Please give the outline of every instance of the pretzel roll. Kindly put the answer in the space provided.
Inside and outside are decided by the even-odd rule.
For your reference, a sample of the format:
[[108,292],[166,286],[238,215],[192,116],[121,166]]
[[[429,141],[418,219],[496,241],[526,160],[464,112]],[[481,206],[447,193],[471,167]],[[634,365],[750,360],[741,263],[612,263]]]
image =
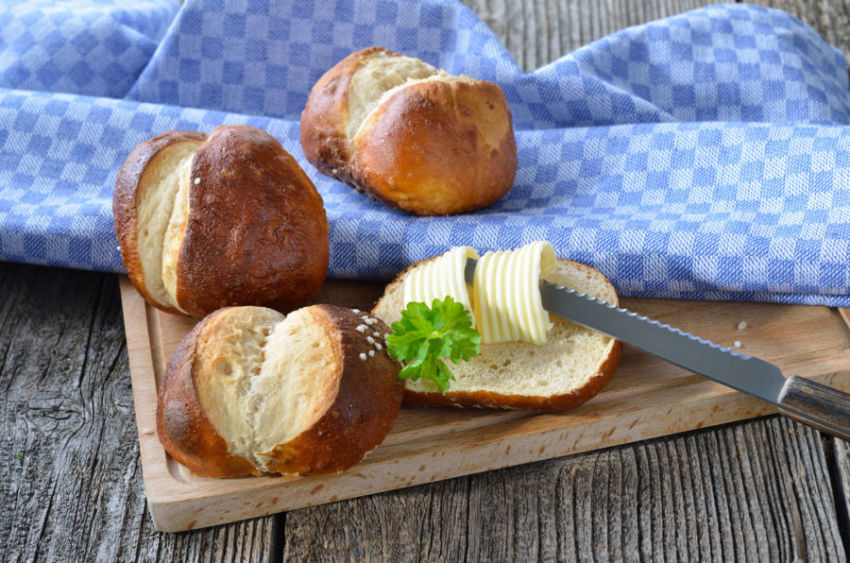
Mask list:
[[296,475],[338,472],[359,462],[366,454],[382,442],[392,426],[401,406],[404,385],[398,374],[400,366],[370,334],[380,332],[380,342],[389,329],[382,322],[350,309],[327,305],[312,305],[295,311],[286,316],[264,307],[237,307],[222,309],[205,318],[186,336],[170,362],[158,396],[157,423],[159,437],[168,454],[200,476],[225,477],[269,473]]
[[445,215],[461,213],[487,207],[505,195],[512,186],[517,166],[517,155],[510,110],[500,87],[493,83],[449,74],[417,59],[392,53],[386,49],[371,47],[350,55],[326,72],[313,88],[301,117],[301,144],[307,158],[318,169],[391,206],[417,215]]
[[329,228],[321,197],[300,166],[271,135],[250,125],[220,126],[207,135],[195,132],[172,131],[141,143],[128,157],[119,171],[113,203],[115,225],[124,264],[132,283],[151,304],[166,311],[201,317],[221,307],[233,305],[262,305],[286,312],[302,305],[317,295],[326,277],[329,256],[328,237]]

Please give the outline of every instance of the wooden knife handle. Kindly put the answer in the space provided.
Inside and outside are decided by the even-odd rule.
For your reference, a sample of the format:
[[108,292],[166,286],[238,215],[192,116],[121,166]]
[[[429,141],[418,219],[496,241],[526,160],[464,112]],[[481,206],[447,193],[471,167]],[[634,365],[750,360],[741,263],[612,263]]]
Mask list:
[[787,379],[779,396],[779,411],[787,416],[828,433],[839,438],[850,441],[850,395],[827,386],[798,376],[792,376]]

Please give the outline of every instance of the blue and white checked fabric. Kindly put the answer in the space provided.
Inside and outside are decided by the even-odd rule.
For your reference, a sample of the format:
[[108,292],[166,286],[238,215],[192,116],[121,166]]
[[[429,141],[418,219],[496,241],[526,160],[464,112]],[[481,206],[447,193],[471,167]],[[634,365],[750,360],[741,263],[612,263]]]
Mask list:
[[[111,215],[111,195],[118,168],[136,143],[170,129],[210,130],[221,123],[249,123],[270,131],[300,162],[322,193],[331,226],[331,277],[387,279],[411,262],[464,243],[483,251],[544,239],[551,241],[559,255],[594,265],[610,277],[623,295],[704,299],[749,300],[850,306],[850,91],[843,55],[799,21],[780,11],[739,4],[713,6],[615,33],[528,74],[521,72],[498,40],[474,14],[453,0],[402,1],[346,0],[337,1],[191,0],[179,10],[171,1],[135,3],[132,10],[104,0],[84,3],[28,2],[0,7],[0,259],[121,272]],[[298,119],[311,87],[324,71],[353,50],[375,44],[426,60],[449,71],[497,81],[509,98],[517,134],[519,168],[513,190],[492,208],[456,217],[414,217],[388,208],[315,171],[304,158],[298,140]],[[74,67],[91,69],[83,81]]]
[[0,7],[0,83],[2,87],[42,91],[65,92],[123,98],[149,62],[177,10],[177,0],[166,2],[159,0],[135,0],[131,3],[106,0],[4,0]]

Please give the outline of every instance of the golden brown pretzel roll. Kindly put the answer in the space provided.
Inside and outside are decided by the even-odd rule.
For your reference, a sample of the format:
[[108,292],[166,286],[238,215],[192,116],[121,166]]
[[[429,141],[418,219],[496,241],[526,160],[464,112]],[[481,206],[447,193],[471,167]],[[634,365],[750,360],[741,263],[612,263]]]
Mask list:
[[260,305],[288,311],[314,298],[325,280],[329,259],[328,236],[329,228],[321,197],[296,161],[267,133],[250,125],[220,126],[209,134],[172,131],[141,143],[127,158],[118,174],[113,204],[115,225],[125,267],[133,284],[150,303],[166,311],[201,316],[227,305]]
[[449,74],[417,59],[398,55],[377,46],[350,55],[326,72],[314,86],[301,117],[301,144],[306,156],[318,169],[391,206],[419,215],[443,215],[461,213],[489,206],[506,194],[512,186],[517,166],[517,155],[510,111],[501,88],[494,83]]
[[338,472],[359,462],[365,454],[381,443],[392,426],[400,408],[404,385],[398,377],[399,365],[380,344],[389,329],[383,323],[363,313],[328,305],[313,305],[284,315],[263,307],[227,307],[208,316],[186,336],[168,366],[166,376],[160,388],[157,412],[158,435],[166,451],[176,460],[198,474],[212,478],[267,473],[295,475]]

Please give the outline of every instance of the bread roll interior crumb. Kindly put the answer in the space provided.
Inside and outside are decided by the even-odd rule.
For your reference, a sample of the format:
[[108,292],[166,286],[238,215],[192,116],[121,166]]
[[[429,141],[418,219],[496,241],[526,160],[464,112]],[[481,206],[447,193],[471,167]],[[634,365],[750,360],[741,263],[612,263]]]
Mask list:
[[193,371],[196,375],[195,384],[199,402],[209,421],[222,438],[229,444],[231,454],[244,456],[253,461],[252,446],[254,439],[254,425],[250,391],[252,378],[258,375],[264,358],[266,341],[275,324],[283,320],[283,315],[270,309],[256,307],[227,309],[218,314],[199,336]]
[[369,116],[390,96],[398,90],[416,83],[428,80],[453,81],[472,81],[468,77],[451,75],[418,59],[404,56],[388,54],[384,52],[375,52],[352,76],[348,91],[349,103],[349,120],[346,126],[346,136],[353,140]]
[[190,157],[181,162],[175,173],[177,178],[178,190],[175,196],[170,218],[165,233],[162,245],[162,260],[161,269],[162,281],[171,303],[182,311],[177,303],[176,294],[177,265],[189,215],[189,203],[190,181],[192,158]]
[[[504,342],[496,344],[482,344],[480,354],[469,361],[449,365],[457,380],[451,382],[450,392],[483,391],[506,395],[539,396],[551,396],[567,394],[584,386],[590,376],[594,376],[600,363],[610,352],[614,339],[551,314],[553,325],[547,335],[547,343],[537,346],[521,342]],[[559,261],[556,270],[545,277],[549,281],[566,286],[610,303],[618,303],[616,294],[605,278],[590,268],[577,268],[571,263]],[[403,283],[385,295],[372,312],[388,324],[398,320],[403,306]],[[433,382],[421,379],[416,381],[406,380],[407,389],[420,392],[440,393]]]
[[230,453],[248,458],[256,467],[269,471],[268,462],[276,446],[291,440],[313,425],[336,399],[340,378],[324,376],[336,369],[341,375],[342,361],[330,337],[305,309],[298,310],[286,317],[270,309],[258,307],[239,307],[225,310],[216,317],[199,338],[194,370],[197,375],[195,383],[200,404],[212,426],[228,444]]
[[137,197],[138,218],[137,223],[140,227],[137,236],[138,251],[147,290],[157,300],[177,307],[173,294],[173,286],[170,294],[163,280],[163,248],[166,243],[166,233],[172,220],[176,197],[193,156],[200,145],[199,141],[188,140],[171,144],[160,151],[146,168],[139,182]]
[[[289,314],[286,319],[276,324],[265,345],[266,354],[259,375],[251,379],[252,395],[259,400],[254,406],[255,450],[262,466],[268,470],[267,464],[277,445],[287,443],[312,426],[324,415],[336,398],[342,369],[342,360],[329,332],[323,329],[322,323],[315,323],[310,310],[300,309]],[[335,370],[339,373],[336,377],[325,376]]]

